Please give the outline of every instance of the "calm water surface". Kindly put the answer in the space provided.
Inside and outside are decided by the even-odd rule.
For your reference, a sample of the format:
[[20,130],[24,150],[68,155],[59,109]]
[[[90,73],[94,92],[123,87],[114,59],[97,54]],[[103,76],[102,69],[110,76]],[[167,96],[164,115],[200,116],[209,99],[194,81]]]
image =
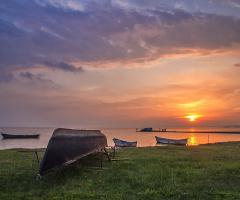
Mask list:
[[[103,134],[107,137],[108,145],[113,146],[114,144],[112,140],[114,138],[130,141],[138,141],[138,147],[151,146],[156,146],[155,136],[174,139],[181,139],[188,138],[188,145],[194,145],[210,143],[221,142],[236,141],[240,141],[240,134],[220,133],[194,133],[194,131],[209,131],[236,132],[240,132],[240,128],[230,128],[208,127],[199,127],[195,128],[183,127],[171,127],[166,130],[178,131],[182,131],[181,132],[136,132],[136,128],[132,128],[126,129],[127,128],[112,129],[108,128],[100,129]],[[2,127],[0,130],[2,133],[15,134],[40,134],[40,139],[0,139],[0,150],[6,149],[17,148],[28,148],[32,149],[39,148],[46,148],[49,140],[55,128],[28,128],[30,127],[22,128],[24,127],[18,128]]]

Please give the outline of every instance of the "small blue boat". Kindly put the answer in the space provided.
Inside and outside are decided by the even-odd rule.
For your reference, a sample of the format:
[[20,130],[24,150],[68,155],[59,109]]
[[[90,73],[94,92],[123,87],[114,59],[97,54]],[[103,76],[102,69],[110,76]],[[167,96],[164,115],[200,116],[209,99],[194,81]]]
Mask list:
[[115,146],[122,147],[127,147],[131,146],[132,147],[136,147],[137,145],[137,141],[135,142],[130,142],[118,139],[114,138],[113,139],[113,140],[115,144]]

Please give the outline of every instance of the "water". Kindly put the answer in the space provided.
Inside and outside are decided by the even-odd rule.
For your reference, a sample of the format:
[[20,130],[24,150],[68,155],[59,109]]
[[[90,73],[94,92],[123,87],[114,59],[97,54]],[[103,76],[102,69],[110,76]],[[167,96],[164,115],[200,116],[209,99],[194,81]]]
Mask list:
[[[182,127],[171,127],[166,130],[181,131],[181,132],[136,132],[136,128],[131,128],[127,129],[123,128],[115,129],[106,128],[104,129],[100,129],[103,134],[107,137],[107,141],[109,146],[114,146],[112,139],[116,138],[129,141],[138,141],[137,147],[151,146],[156,146],[155,136],[174,139],[180,139],[189,138],[188,143],[190,145],[194,145],[210,143],[221,142],[236,141],[240,141],[240,134],[221,133],[194,133],[194,131],[216,131],[229,132],[233,131],[236,132],[240,132],[240,128],[230,128],[208,127],[200,127],[196,128]],[[1,132],[11,134],[40,134],[40,139],[0,139],[0,150],[6,149],[19,148],[26,148],[33,149],[42,148],[46,148],[49,140],[55,128],[32,128],[26,127],[16,128],[4,127],[0,129]]]

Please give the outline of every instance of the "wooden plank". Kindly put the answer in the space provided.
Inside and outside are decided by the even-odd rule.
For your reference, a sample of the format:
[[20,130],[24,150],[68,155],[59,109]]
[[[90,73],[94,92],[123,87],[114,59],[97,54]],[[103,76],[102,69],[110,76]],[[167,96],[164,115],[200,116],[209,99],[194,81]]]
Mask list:
[[105,170],[109,168],[103,167],[102,168],[96,167],[84,166],[83,169],[86,170]]
[[16,152],[22,152],[26,153],[31,152],[45,152],[45,150],[20,150]]

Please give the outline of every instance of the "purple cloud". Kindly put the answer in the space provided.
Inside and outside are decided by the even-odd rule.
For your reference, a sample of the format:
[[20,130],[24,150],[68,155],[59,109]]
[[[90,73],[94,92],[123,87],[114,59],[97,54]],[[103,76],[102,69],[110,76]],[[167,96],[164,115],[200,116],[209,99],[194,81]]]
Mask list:
[[[27,78],[25,79],[33,80],[36,76],[35,77],[32,73],[26,72],[22,73],[24,72],[20,73],[20,77]],[[39,77],[41,76],[37,76],[37,79],[41,78]]]
[[77,72],[83,72],[83,68],[80,66],[81,67],[76,67],[73,65],[68,64],[63,62],[56,62],[44,61],[43,64],[51,68],[55,69],[59,69],[64,71]]
[[225,15],[222,16],[214,14],[192,13],[182,10],[159,5],[154,7],[143,8],[138,7],[129,9],[109,1],[103,3],[97,2],[86,2],[82,5],[84,9],[73,9],[66,7],[56,6],[46,2],[41,4],[37,1],[26,1],[2,1],[0,9],[0,29],[1,33],[0,38],[0,53],[1,65],[0,70],[7,70],[11,65],[11,70],[15,70],[14,66],[25,68],[27,66],[38,67],[43,64],[49,68],[60,69],[66,71],[83,71],[82,67],[77,67],[67,63],[81,62],[90,65],[93,63],[105,63],[116,62],[121,63],[134,62],[138,63],[157,59],[168,56],[179,54],[195,53],[195,51],[212,53],[217,50],[231,48],[233,44],[240,43],[240,22],[239,18]]
[[14,80],[14,75],[11,73],[3,74],[5,73],[1,74],[0,75],[0,82],[9,82],[13,80]]
[[45,86],[47,85],[51,87],[58,87],[52,80],[46,79],[44,78],[42,74],[33,74],[29,72],[21,72],[19,75],[20,79],[16,79],[20,82],[25,81],[33,83],[31,84],[36,84]]

